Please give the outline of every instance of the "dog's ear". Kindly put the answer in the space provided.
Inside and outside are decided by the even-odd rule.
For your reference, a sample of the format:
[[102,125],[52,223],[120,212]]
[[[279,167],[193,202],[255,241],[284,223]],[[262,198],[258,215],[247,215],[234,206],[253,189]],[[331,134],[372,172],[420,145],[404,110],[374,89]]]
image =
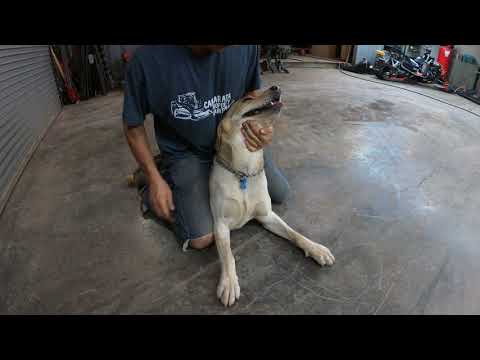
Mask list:
[[222,140],[222,127],[221,122],[217,128],[217,134],[215,147],[217,152],[219,151],[221,146]]
[[228,118],[223,121],[222,121],[220,125],[221,131],[227,134],[230,133],[230,132],[232,128],[232,124],[230,120]]
[[220,123],[217,128],[216,148],[218,150],[219,150],[221,145],[223,136],[227,135],[231,130],[232,129],[232,125],[229,119],[225,119],[220,122]]

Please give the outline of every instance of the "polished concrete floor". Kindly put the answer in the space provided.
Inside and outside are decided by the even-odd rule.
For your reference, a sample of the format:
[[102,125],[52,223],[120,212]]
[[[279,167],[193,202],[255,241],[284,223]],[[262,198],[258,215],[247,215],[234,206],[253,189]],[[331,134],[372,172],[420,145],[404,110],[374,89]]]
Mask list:
[[[69,107],[48,133],[22,177],[0,221],[0,313],[15,314],[474,314],[480,313],[480,240],[478,236],[480,201],[480,118],[460,110],[413,93],[349,77],[335,70],[317,69],[293,69],[291,74],[265,75],[265,85],[277,83],[284,89],[285,114],[277,127],[274,148],[276,159],[294,188],[288,203],[275,209],[290,225],[314,240],[330,247],[338,262],[331,268],[321,268],[288,243],[253,224],[233,233],[232,239],[242,294],[239,303],[229,309],[224,309],[214,296],[220,271],[215,250],[183,253],[171,233],[155,222],[141,218],[136,193],[125,186],[125,176],[135,167],[121,130],[122,95],[117,93]],[[417,87],[402,85],[438,97],[480,113],[480,107],[460,97]]]

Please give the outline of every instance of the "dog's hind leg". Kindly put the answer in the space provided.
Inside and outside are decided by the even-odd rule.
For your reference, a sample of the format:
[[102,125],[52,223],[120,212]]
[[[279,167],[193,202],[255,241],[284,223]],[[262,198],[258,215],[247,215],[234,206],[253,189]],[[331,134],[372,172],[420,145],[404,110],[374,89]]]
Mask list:
[[230,239],[230,230],[227,225],[221,222],[216,222],[214,226],[214,231],[215,241],[221,264],[221,275],[217,290],[217,296],[225,306],[232,306],[240,296],[240,288],[236,271],[235,260],[231,250]]
[[267,216],[257,216],[256,218],[265,228],[273,233],[290,241],[304,251],[306,256],[311,257],[318,263],[323,266],[326,265],[333,265],[335,259],[334,257],[328,248],[320,244],[313,242],[294,230],[288,225],[276,214],[271,210]]

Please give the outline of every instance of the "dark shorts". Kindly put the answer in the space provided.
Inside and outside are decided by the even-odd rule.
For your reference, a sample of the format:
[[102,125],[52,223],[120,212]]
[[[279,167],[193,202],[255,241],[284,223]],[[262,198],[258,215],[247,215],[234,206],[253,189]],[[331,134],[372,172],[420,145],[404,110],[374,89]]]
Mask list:
[[[213,221],[210,209],[209,194],[209,178],[212,161],[204,160],[192,155],[187,157],[173,160],[166,158],[162,159],[162,164],[159,169],[162,176],[171,188],[175,207],[174,216],[174,223],[169,226],[175,234],[184,251],[188,249],[190,240],[196,239],[209,234],[213,232]],[[274,203],[283,203],[289,192],[289,185],[285,177],[274,164],[270,151],[265,150],[265,169],[268,185],[269,193]],[[142,212],[151,214],[149,203],[149,191],[147,185],[142,194]]]

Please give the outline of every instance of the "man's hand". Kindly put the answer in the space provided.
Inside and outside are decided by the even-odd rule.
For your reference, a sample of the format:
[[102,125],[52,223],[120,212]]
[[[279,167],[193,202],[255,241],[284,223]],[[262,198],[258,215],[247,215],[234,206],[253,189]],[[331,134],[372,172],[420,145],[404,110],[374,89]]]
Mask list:
[[172,192],[169,186],[163,178],[159,177],[154,180],[150,182],[150,204],[154,211],[157,216],[171,223],[174,221],[172,212],[175,210],[173,199]]
[[262,128],[258,123],[253,120],[246,120],[242,125],[242,133],[244,137],[246,146],[249,151],[252,152],[258,151],[272,142],[273,136],[273,126],[265,127]]
[[169,222],[173,222],[173,216],[174,206],[172,192],[169,186],[161,176],[157,168],[149,146],[148,139],[144,126],[130,127],[124,121],[124,130],[128,143],[135,158],[146,174],[148,183],[150,187],[150,204],[157,216]]

